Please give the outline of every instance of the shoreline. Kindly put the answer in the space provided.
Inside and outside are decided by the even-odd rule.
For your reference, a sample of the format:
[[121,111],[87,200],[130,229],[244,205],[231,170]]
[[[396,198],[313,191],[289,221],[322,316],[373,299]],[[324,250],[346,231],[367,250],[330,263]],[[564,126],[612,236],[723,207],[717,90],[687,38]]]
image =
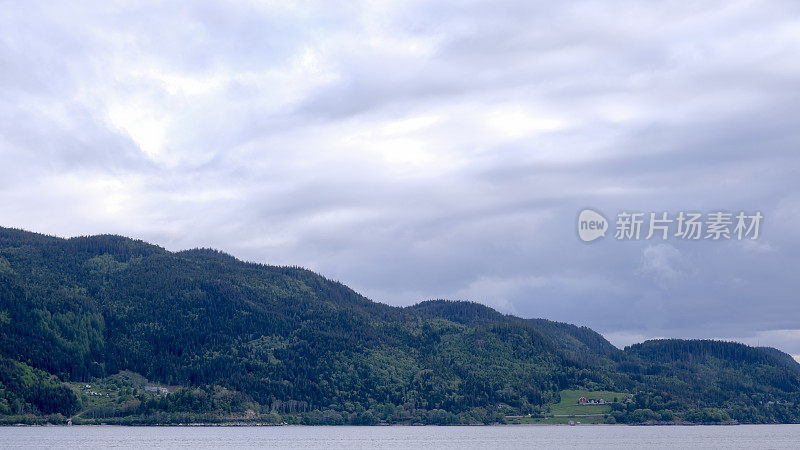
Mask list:
[[61,427],[65,428],[74,427],[167,427],[181,428],[202,427],[301,427],[328,428],[359,427],[367,428],[396,427],[528,427],[608,427],[612,426],[625,427],[704,427],[747,426],[800,425],[800,423],[671,423],[607,424],[603,423],[593,424],[578,424],[574,425],[564,424],[502,424],[498,423],[492,424],[448,424],[444,425],[426,424],[386,424],[364,425],[320,425],[253,423],[231,422],[229,423],[181,423],[173,424],[169,423],[153,424],[113,424],[109,423],[89,424],[26,424],[22,423],[14,424],[0,424],[0,427]]

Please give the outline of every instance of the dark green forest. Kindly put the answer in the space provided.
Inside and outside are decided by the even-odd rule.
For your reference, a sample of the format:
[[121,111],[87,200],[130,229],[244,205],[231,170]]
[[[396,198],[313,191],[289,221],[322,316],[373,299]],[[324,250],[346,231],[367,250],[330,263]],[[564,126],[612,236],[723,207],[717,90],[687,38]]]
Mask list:
[[628,400],[612,403],[608,421],[620,423],[800,423],[800,365],[789,356],[773,348],[756,348],[729,342],[692,340],[653,340],[619,350],[589,328],[538,319],[521,319],[475,303],[434,300],[403,308],[373,302],[341,284],[299,267],[279,267],[243,262],[219,251],[205,249],[171,252],[145,242],[109,235],[65,239],[0,227],[0,423],[170,423],[246,421],[264,423],[349,424],[444,424],[503,423],[511,416],[546,416],[565,388],[630,393]]

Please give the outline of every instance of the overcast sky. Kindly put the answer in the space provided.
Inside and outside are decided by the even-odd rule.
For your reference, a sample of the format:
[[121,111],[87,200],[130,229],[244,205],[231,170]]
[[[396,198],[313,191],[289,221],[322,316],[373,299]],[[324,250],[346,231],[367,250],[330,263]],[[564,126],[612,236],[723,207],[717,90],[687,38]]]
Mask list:
[[[381,302],[405,306],[428,298],[471,299],[523,317],[541,317],[593,327],[619,346],[653,337],[729,338],[800,354],[800,1],[530,1],[310,1],[72,2],[0,1],[0,224],[61,236],[113,233],[144,239],[172,250],[212,246],[249,261],[307,267]],[[592,207],[613,221],[619,211],[760,211],[765,217],[757,241],[614,240],[611,234],[587,245],[577,238],[576,217],[581,208]]]

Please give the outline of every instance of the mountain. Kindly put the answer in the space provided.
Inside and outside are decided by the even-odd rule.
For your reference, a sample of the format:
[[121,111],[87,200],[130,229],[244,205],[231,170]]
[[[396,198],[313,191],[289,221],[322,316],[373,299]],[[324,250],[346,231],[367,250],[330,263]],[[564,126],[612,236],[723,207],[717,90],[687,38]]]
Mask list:
[[797,422],[800,418],[800,364],[777,350],[711,341],[652,340],[620,351],[591,329],[542,319],[524,319],[503,314],[479,304],[438,300],[401,308],[370,301],[344,285],[298,267],[279,267],[243,262],[217,250],[201,249],[173,252],[142,241],[111,235],[65,239],[0,227],[0,421],[8,423],[74,420],[78,422],[150,423],[249,420],[298,423],[502,423],[508,416],[549,414],[566,389],[618,392],[631,400],[614,404],[608,419],[622,422],[681,421]]

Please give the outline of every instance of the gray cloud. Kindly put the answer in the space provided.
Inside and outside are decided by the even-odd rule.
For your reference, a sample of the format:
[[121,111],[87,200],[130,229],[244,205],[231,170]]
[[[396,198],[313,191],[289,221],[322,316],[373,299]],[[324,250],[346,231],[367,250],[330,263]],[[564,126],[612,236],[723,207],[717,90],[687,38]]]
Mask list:
[[[490,2],[355,2],[345,7],[324,2],[109,2],[4,4],[0,17],[0,200],[4,225],[63,235],[115,232],[153,241],[173,249],[210,245],[257,262],[304,265],[346,283],[375,300],[401,305],[436,297],[476,300],[526,317],[543,317],[592,326],[620,344],[655,336],[718,337],[772,345],[800,355],[800,320],[796,300],[800,284],[790,269],[798,265],[800,205],[797,156],[800,76],[799,4],[790,1],[689,3],[624,1],[536,2],[509,0]],[[618,242],[608,237],[587,246],[576,239],[576,211],[589,205],[612,218],[619,211],[762,211],[766,219],[758,242]]]

